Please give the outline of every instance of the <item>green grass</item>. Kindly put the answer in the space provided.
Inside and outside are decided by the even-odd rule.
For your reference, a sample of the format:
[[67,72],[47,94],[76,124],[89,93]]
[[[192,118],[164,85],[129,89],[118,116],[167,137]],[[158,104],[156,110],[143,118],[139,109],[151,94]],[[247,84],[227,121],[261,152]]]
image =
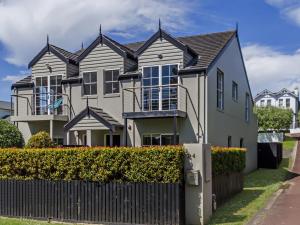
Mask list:
[[285,136],[285,139],[283,143],[283,149],[286,150],[292,151],[296,143],[296,140],[293,138]]
[[0,217],[0,225],[44,225],[48,224],[57,225],[62,225],[62,223],[55,223],[53,222],[49,223],[45,221],[41,221],[25,219],[9,218],[4,217]]
[[264,205],[274,192],[278,190],[284,180],[286,180],[288,173],[287,169],[289,159],[283,159],[283,160],[279,168],[275,170],[269,169],[260,169],[253,172],[245,176],[244,190],[240,193],[235,196],[219,208],[217,210],[213,215],[209,225],[215,224],[240,225],[244,224],[256,214]]

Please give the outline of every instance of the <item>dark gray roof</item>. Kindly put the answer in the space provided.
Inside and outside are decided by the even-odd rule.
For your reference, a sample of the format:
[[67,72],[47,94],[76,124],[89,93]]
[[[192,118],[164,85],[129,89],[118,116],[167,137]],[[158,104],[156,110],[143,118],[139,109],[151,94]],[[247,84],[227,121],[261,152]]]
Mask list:
[[277,98],[285,94],[288,94],[296,98],[298,98],[298,97],[295,93],[295,92],[287,90],[289,89],[284,88],[282,89],[281,90],[277,92],[273,92],[267,89],[264,90],[257,94],[255,98],[255,101],[259,100],[260,98],[266,96],[264,95],[269,95],[275,97],[273,98]]
[[112,125],[120,127],[124,126],[120,123],[107,113],[102,110],[103,109],[93,107],[89,107],[90,109],[91,110],[97,114],[98,116],[102,118],[108,122]]
[[33,84],[31,75],[29,75],[24,78],[18,81],[13,84],[12,84],[11,88],[13,89],[14,88],[31,87],[33,86]]
[[50,46],[52,47],[66,58],[68,59],[72,59],[70,60],[76,61],[78,56],[76,53],[72,53],[66,50],[51,44]]
[[[213,61],[236,33],[236,31],[227,31],[225,32],[211,33],[209,34],[180,37],[176,37],[177,40],[188,46],[192,49],[197,53],[199,57],[197,61],[194,66],[200,68],[207,68]],[[125,46],[135,51],[139,49],[145,42],[143,40],[142,42],[138,42],[126,44]]]

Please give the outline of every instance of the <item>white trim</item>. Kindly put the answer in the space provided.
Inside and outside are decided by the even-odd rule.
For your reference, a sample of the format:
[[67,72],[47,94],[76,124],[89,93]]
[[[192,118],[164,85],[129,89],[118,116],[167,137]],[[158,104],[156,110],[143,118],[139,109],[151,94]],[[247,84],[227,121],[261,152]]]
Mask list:
[[[94,70],[96,71],[83,71],[81,72],[82,84],[81,86],[82,90],[82,98],[83,96],[86,97],[90,97],[97,96],[98,94],[98,70]],[[93,94],[85,95],[84,90],[84,76],[83,78],[84,73],[96,73],[96,94]],[[93,84],[94,82],[92,83],[87,83],[89,84]]]
[[[104,75],[105,71],[111,71],[118,70],[119,72],[119,76],[121,72],[121,68],[114,68],[110,69],[110,68],[108,69],[103,69],[102,76],[103,80],[102,78],[103,82],[102,81],[103,85],[103,96],[106,97],[104,96],[115,97],[119,97],[117,96],[112,96],[115,95],[120,95],[120,89],[121,89],[120,85],[120,81],[118,79],[117,81],[119,84],[119,92],[115,93],[105,93],[105,79]],[[110,82],[112,83],[115,81]]]

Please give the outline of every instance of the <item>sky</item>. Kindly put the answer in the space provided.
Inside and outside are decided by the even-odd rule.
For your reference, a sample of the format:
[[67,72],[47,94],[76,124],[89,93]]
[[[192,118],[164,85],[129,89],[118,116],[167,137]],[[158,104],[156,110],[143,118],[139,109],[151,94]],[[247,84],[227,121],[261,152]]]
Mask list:
[[174,36],[181,36],[224,31],[235,29],[238,23],[239,35],[251,88],[254,96],[259,92],[265,89],[273,91],[278,91],[283,88],[293,89],[300,86],[300,0],[190,0],[186,1],[181,0],[75,0],[0,0],[0,100],[10,100],[10,85],[30,73],[27,66],[30,61],[46,44],[47,33],[51,43],[70,51],[75,51],[81,48],[81,42],[86,47],[98,36],[100,23],[104,33],[121,43],[127,43],[148,39],[158,28],[158,19],[161,18],[162,28]]

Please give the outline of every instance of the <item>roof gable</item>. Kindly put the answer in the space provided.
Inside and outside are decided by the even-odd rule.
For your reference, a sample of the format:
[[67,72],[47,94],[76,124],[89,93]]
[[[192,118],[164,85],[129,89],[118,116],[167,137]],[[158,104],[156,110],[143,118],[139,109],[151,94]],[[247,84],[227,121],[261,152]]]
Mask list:
[[155,34],[150,37],[147,41],[142,43],[136,51],[135,53],[135,57],[137,57],[140,55],[148,48],[158,39],[162,39],[162,38],[166,40],[181,50],[190,54],[193,56],[197,56],[197,53],[187,45],[183,43],[177,39],[173,37],[160,28]]
[[47,44],[30,62],[28,65],[28,68],[30,68],[34,66],[45,54],[51,52],[61,60],[66,63],[71,63],[76,65],[77,63],[77,57],[79,57],[75,54],[67,51],[63,49],[53,45]]
[[126,47],[104,35],[101,34],[93,41],[91,45],[82,52],[78,58],[78,62],[82,61],[90,52],[100,44],[104,44],[110,48],[118,54],[123,57],[126,58],[126,57],[134,59],[134,54],[132,50]]

